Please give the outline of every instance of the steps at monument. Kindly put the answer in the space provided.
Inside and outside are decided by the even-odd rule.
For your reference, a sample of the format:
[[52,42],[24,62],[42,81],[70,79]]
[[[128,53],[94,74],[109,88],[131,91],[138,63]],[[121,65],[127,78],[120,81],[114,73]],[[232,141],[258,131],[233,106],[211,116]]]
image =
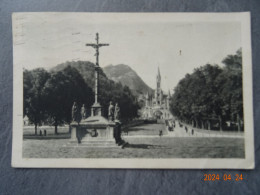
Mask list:
[[80,146],[95,147],[121,147],[119,146],[113,141],[83,141],[78,145]]
[[114,142],[116,141],[100,141],[102,140],[98,141],[83,141],[85,140],[81,141],[81,143],[76,142],[78,141],[73,142],[69,142],[66,146],[71,147],[78,147],[95,148],[119,148],[123,146],[119,146]]

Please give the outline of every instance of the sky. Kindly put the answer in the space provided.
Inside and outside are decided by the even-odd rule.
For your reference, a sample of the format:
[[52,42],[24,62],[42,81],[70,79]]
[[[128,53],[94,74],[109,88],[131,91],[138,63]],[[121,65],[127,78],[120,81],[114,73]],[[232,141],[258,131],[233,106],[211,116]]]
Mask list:
[[94,43],[96,31],[99,33],[100,43],[109,43],[109,47],[102,47],[100,50],[100,66],[123,64],[129,65],[151,88],[155,88],[157,71],[159,66],[162,79],[162,87],[165,92],[169,90],[173,93],[173,89],[184,76],[188,73],[192,73],[194,69],[208,63],[223,66],[222,61],[228,54],[234,54],[241,46],[241,23],[229,20],[220,22],[218,21],[180,20],[162,15],[158,17],[150,15],[135,15],[131,17],[123,15],[95,15],[80,13],[76,14],[64,13],[25,13],[13,15],[13,33],[14,55],[14,64],[16,64],[30,70],[35,68],[42,67],[47,70],[61,63],[68,61],[90,61],[95,63],[95,49],[85,46],[86,43]]

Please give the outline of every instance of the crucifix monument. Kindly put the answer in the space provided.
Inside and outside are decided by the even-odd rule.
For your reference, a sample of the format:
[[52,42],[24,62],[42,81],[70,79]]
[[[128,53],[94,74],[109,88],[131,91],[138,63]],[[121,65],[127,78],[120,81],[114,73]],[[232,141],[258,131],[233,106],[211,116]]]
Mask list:
[[109,44],[103,43],[99,43],[99,35],[100,34],[96,33],[96,43],[89,43],[85,45],[88,46],[93,47],[96,51],[95,55],[96,57],[95,74],[95,101],[93,105],[92,104],[91,112],[91,116],[95,116],[97,115],[101,116],[102,114],[102,108],[98,101],[99,93],[99,68],[100,70],[99,61],[99,48],[105,46],[109,46]]
[[119,127],[120,120],[117,125],[114,121],[109,120],[102,115],[102,107],[99,102],[99,73],[100,69],[99,62],[99,48],[105,46],[109,46],[109,44],[99,43],[99,35],[100,34],[96,33],[96,43],[89,43],[85,45],[92,47],[96,50],[95,57],[96,55],[95,74],[95,101],[91,108],[91,116],[87,118],[81,117],[81,120],[78,122],[74,120],[70,125],[71,129],[71,142],[74,143],[76,142],[82,145],[89,147],[118,147],[117,144],[118,140],[115,140],[115,133]]

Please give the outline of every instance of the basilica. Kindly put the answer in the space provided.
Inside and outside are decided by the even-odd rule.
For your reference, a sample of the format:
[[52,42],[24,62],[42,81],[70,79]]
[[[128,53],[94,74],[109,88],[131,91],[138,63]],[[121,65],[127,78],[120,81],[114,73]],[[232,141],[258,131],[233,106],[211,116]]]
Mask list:
[[147,93],[144,98],[145,102],[145,105],[143,109],[142,116],[145,119],[168,119],[172,118],[169,107],[170,96],[170,92],[167,93],[169,94],[164,94],[162,89],[161,88],[161,77],[159,67],[156,79],[156,89],[154,90],[154,94],[151,94]]

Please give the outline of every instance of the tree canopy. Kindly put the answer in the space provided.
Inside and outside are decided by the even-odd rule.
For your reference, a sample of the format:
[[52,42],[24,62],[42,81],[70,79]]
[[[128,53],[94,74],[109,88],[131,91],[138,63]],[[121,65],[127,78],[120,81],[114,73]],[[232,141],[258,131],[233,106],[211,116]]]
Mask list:
[[50,77],[50,75],[46,70],[39,68],[31,71],[25,70],[24,70],[23,74],[23,78],[24,86],[23,84],[24,104],[24,114],[26,114],[31,122],[35,125],[35,134],[37,134],[37,126],[42,124],[41,123],[46,119],[46,108],[44,103],[44,99],[43,90],[45,84]]
[[[74,100],[80,106],[85,105],[89,114],[91,105],[94,103],[94,64],[87,62],[78,61],[80,62],[69,62],[59,65],[48,73],[45,69],[24,70],[24,115],[27,115],[31,123],[35,124],[35,134],[37,134],[37,126],[43,123],[55,126],[55,133],[57,133],[57,125],[68,124],[71,122],[71,111]],[[138,105],[130,89],[126,86],[108,79],[101,69],[99,82],[100,86],[99,97],[99,101],[104,109],[104,115],[107,116],[107,112],[110,100],[114,103],[118,103],[121,109],[121,115],[123,120],[135,117],[137,116]]]
[[[192,124],[197,127],[207,128],[211,128],[210,122],[217,121],[220,130],[222,130],[227,121],[232,122],[237,124],[239,131],[243,122],[243,110],[242,87],[242,54],[240,48],[235,55],[229,55],[223,59],[224,68],[216,65],[207,64],[198,68],[196,68],[192,74],[187,74],[178,84],[174,90],[174,94],[171,98],[170,104],[170,108],[173,114],[180,119]],[[206,121],[208,122],[207,124],[203,123]]]
[[70,123],[71,119],[71,108],[74,101],[81,105],[84,104],[88,108],[93,100],[94,93],[91,88],[86,84],[84,80],[76,69],[69,66],[64,69],[64,70],[56,72],[52,72],[50,77],[46,83],[43,91],[44,95],[44,99],[46,103],[46,108],[48,115],[48,123],[55,126],[55,133],[57,133],[57,126],[66,123]]

